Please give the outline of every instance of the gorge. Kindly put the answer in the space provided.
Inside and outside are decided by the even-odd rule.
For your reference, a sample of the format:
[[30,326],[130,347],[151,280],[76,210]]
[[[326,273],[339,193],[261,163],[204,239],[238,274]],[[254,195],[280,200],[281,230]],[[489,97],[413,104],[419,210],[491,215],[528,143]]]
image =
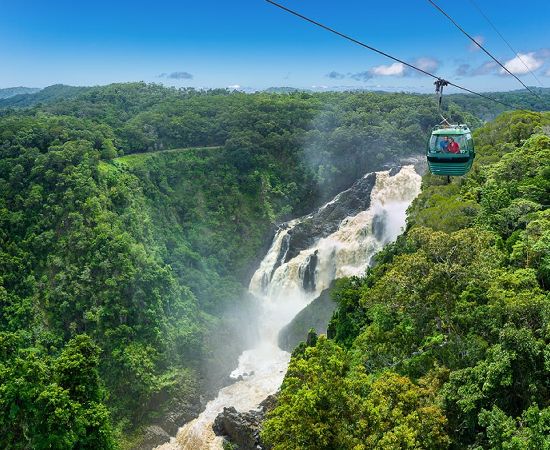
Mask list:
[[[374,448],[381,442],[418,443],[418,448],[545,448],[549,429],[548,387],[549,186],[550,116],[536,111],[549,108],[550,91],[541,92],[543,103],[532,106],[524,92],[499,93],[500,98],[535,110],[505,113],[483,126],[480,118],[492,118],[501,111],[489,102],[453,95],[448,105],[455,120],[471,125],[476,146],[476,161],[470,174],[450,180],[426,174],[421,179],[410,166],[440,115],[431,95],[397,93],[355,92],[296,92],[280,94],[174,89],[147,83],[121,83],[73,90],[59,86],[26,95],[24,104],[0,101],[0,406],[0,447],[148,450],[162,444],[170,448],[220,447],[221,441],[212,431],[232,437],[230,417],[258,418],[257,405],[270,393],[279,391],[256,437],[275,450],[329,448]],[[408,399],[403,410],[395,413],[391,399]]]
[[199,417],[183,426],[171,443],[160,446],[157,450],[182,449],[221,449],[223,439],[215,435],[212,426],[217,415],[226,407],[232,406],[243,412],[256,408],[263,399],[277,391],[284,377],[290,354],[278,347],[278,333],[305,307],[326,289],[334,279],[363,274],[370,262],[373,255],[387,243],[395,239],[405,225],[407,208],[420,191],[420,177],[412,165],[383,172],[369,173],[310,215],[282,224],[276,233],[270,248],[251,280],[249,290],[258,300],[261,312],[258,318],[259,338],[254,347],[246,351],[240,356],[238,366],[231,374],[234,383],[221,389],[217,397],[208,403]]

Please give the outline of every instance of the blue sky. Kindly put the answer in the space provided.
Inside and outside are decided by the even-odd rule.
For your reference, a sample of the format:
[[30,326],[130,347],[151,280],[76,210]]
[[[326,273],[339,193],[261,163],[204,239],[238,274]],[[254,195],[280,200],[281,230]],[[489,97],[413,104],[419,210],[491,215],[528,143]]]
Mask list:
[[[0,0],[0,87],[21,86],[42,87],[57,83],[76,85],[92,85],[141,80],[177,86],[265,88],[271,86],[291,86],[303,88],[344,86],[394,90],[432,91],[432,79],[410,73],[392,62],[285,13],[261,0],[130,1]],[[425,0],[339,0],[280,0],[287,6],[407,61],[416,63],[444,77],[475,90],[505,90],[522,88],[511,76],[502,76],[481,51],[472,49],[471,42]],[[522,56],[522,61],[518,60],[468,0],[437,0],[467,31],[483,40],[485,46],[530,86],[538,84],[531,74],[526,72],[523,61],[533,70],[544,86],[550,87],[550,0],[475,0],[504,36]]]

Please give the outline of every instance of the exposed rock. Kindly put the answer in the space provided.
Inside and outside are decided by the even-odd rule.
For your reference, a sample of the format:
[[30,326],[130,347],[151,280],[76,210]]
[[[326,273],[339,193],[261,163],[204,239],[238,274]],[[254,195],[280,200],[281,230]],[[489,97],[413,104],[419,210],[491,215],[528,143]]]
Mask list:
[[313,328],[317,334],[326,334],[328,324],[336,307],[336,303],[331,299],[330,294],[331,287],[321,293],[321,295],[314,300],[295,316],[293,320],[280,330],[278,338],[278,344],[281,349],[291,352],[301,341],[305,341],[309,330]]
[[196,418],[200,413],[201,407],[200,403],[190,404],[192,403],[182,403],[172,402],[166,413],[162,415],[162,418],[157,426],[162,428],[171,435],[175,435],[180,427],[184,424]]
[[306,265],[300,268],[300,277],[303,281],[303,287],[304,291],[309,292],[314,292],[316,287],[315,276],[315,272],[317,265],[319,257],[318,256],[318,250],[315,250],[315,252],[307,257]]
[[259,405],[260,410],[263,414],[265,417],[265,414],[275,408],[277,400],[277,396],[275,395],[270,395],[264,399]]
[[389,170],[389,175],[393,177],[394,176],[401,170],[401,167],[399,166],[391,166]]
[[382,241],[383,238],[386,232],[388,217],[387,211],[382,211],[382,213],[375,214],[373,218],[372,225],[372,233],[378,241]]
[[[355,181],[350,188],[341,192],[329,202],[310,214],[300,218],[299,222],[290,229],[282,238],[276,261],[270,271],[262,274],[261,283],[261,289],[265,292],[276,270],[283,264],[294,258],[302,251],[312,247],[318,240],[326,237],[337,231],[343,220],[348,217],[352,217],[369,208],[371,200],[371,193],[376,184],[377,172],[371,172]],[[401,161],[393,159],[373,170],[387,170],[392,178],[399,173],[404,165],[414,165],[416,169],[422,171],[422,165],[426,165],[424,155],[415,155],[414,157]],[[318,262],[316,258],[310,255],[310,259],[307,263],[307,267],[303,267],[303,286],[306,291],[313,291],[315,287],[315,267]],[[382,236],[385,231],[384,217],[379,216],[374,218],[373,225],[373,234],[377,237]],[[290,226],[288,222],[280,225],[276,232],[286,229]]]
[[[287,233],[283,238],[279,252],[276,262],[273,267],[268,280],[262,280],[262,288],[264,288],[271,279],[274,273],[279,266],[284,262],[286,262],[286,259],[288,252],[290,244],[290,237]],[[278,231],[288,228],[288,224],[283,222],[280,226]],[[267,283],[264,285],[264,281]]]
[[216,418],[213,425],[213,429],[216,434],[223,437],[228,441],[237,446],[238,450],[257,450],[267,448],[261,443],[260,435],[261,425],[265,417],[266,412],[275,407],[276,397],[272,395],[263,400],[258,410],[252,410],[244,413],[236,411],[234,407],[225,408]]
[[257,250],[255,257],[251,258],[249,263],[247,263],[245,268],[243,271],[243,276],[239,278],[244,286],[248,286],[252,277],[269,249],[271,245],[273,237],[277,231],[278,227],[274,225],[272,225],[270,230],[267,232],[263,238],[261,246]]
[[259,445],[259,426],[261,418],[258,412],[252,411],[244,413],[240,413],[233,407],[225,407],[222,413],[217,416],[213,425],[214,432],[218,435],[227,436],[231,442],[237,445],[239,449],[246,450],[256,450]]
[[415,170],[418,174],[423,175],[427,172],[427,164],[426,157],[424,153],[421,154],[413,155],[406,158],[401,158],[395,163],[400,166],[407,165],[413,165],[415,168]]
[[338,194],[337,201],[331,201],[295,226],[288,233],[288,242],[285,242],[284,254],[279,255],[278,261],[282,263],[287,262],[298,255],[303,250],[309,248],[318,240],[331,234],[337,230],[342,220],[349,216],[353,216],[362,211],[367,210],[370,205],[370,194],[376,182],[376,173],[371,173],[358,180],[348,189]]
[[161,427],[157,425],[152,425],[147,427],[146,427],[143,434],[143,438],[139,446],[136,447],[135,450],[150,450],[169,441],[171,436]]

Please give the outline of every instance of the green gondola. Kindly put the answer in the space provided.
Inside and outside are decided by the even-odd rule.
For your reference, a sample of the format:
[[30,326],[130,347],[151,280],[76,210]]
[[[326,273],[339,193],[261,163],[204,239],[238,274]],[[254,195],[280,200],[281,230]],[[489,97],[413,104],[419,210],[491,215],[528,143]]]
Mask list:
[[428,141],[426,153],[428,167],[431,173],[436,175],[451,176],[460,176],[464,175],[471,169],[475,155],[474,145],[470,129],[466,124],[452,124],[443,116],[441,108],[443,88],[449,85],[449,81],[439,78],[434,83],[436,88],[436,92],[438,107],[438,111],[443,121],[438,125],[433,128],[430,138]]
[[427,145],[427,151],[426,153],[428,166],[431,173],[436,175],[453,176],[461,176],[467,173],[471,169],[475,155],[475,150],[471,132],[467,125],[449,125],[445,124],[434,127]]

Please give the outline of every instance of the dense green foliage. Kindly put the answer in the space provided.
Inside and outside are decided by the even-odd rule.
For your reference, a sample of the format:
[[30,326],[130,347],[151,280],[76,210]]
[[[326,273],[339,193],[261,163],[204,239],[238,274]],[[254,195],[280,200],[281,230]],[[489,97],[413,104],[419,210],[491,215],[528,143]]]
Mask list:
[[[239,275],[254,258],[274,218],[286,213],[277,199],[284,195],[285,186],[276,180],[277,171],[258,166],[250,179],[240,175],[225,149],[183,150],[148,156],[135,155],[117,160],[115,165],[99,160],[111,143],[110,128],[77,118],[39,114],[35,117],[6,117],[0,124],[4,154],[0,164],[1,195],[1,324],[3,338],[12,344],[4,350],[1,379],[7,393],[1,397],[8,432],[2,435],[2,446],[19,442],[23,447],[34,446],[31,436],[17,431],[34,425],[26,410],[50,385],[38,383],[22,409],[16,396],[6,395],[19,384],[20,370],[6,370],[25,353],[31,353],[46,366],[67,348],[72,337],[85,333],[101,348],[98,369],[109,396],[94,401],[104,401],[121,426],[139,424],[165,400],[195,401],[199,371],[210,354],[209,341],[228,303],[237,303],[244,292]],[[10,419],[13,408],[23,410],[21,424]],[[44,420],[47,409],[36,409],[37,421]],[[86,396],[80,408],[96,407]],[[60,427],[79,436],[78,429]],[[283,173],[281,162],[270,160]],[[98,436],[107,433],[103,427],[97,430]],[[68,447],[83,445],[76,441]],[[300,191],[292,184],[291,192]],[[74,438],[62,436],[69,443]]]
[[3,413],[0,417],[0,425],[2,429],[1,441],[4,448],[25,449],[72,448],[93,449],[114,447],[108,410],[102,403],[106,394],[101,387],[98,371],[100,348],[86,335],[78,335],[69,341],[56,358],[39,348],[25,348],[19,339],[25,339],[20,335],[3,333],[0,337],[2,360],[0,367],[0,378],[3,382],[0,388],[0,403]]
[[[110,128],[113,134],[113,143],[119,154],[136,153],[197,146],[227,146],[233,149],[233,162],[239,170],[249,172],[260,148],[282,153],[289,167],[305,166],[315,178],[316,184],[323,187],[321,201],[348,186],[351,178],[356,178],[388,161],[402,156],[423,152],[428,131],[440,119],[432,96],[419,95],[359,92],[353,93],[317,93],[295,92],[288,94],[258,93],[253,95],[223,90],[199,91],[192,89],[178,89],[142,83],[112,84],[97,88],[81,88],[77,96],[72,91],[57,98],[59,102],[43,101],[43,106],[14,111],[9,114],[32,115],[39,111],[85,119]],[[480,120],[451,103],[447,106],[453,119],[479,127]],[[53,86],[29,97],[34,99],[23,106],[31,106]]]
[[24,94],[30,94],[38,92],[41,89],[37,88],[17,87],[13,87],[9,88],[0,88],[0,99],[3,99],[15,96],[15,95]]
[[198,404],[200,395],[217,382],[210,374],[227,370],[245,344],[248,302],[244,286],[270,238],[274,222],[303,213],[368,170],[380,167],[385,161],[420,152],[430,126],[437,118],[435,106],[425,97],[373,94],[255,94],[166,89],[160,86],[134,83],[71,91],[49,88],[52,97],[28,109],[3,110],[0,116],[0,420],[0,446],[23,448],[106,448],[114,446],[116,430],[131,429],[158,419],[171,404]]
[[[542,88],[533,87],[530,89],[538,95],[534,95],[525,89],[505,92],[490,92],[485,95],[518,109],[523,109],[533,111],[546,111],[550,110],[550,88]],[[510,109],[502,104],[499,104],[478,96],[474,96],[466,94],[453,94],[445,97],[450,101],[469,112],[487,121],[493,120],[498,115]]]
[[550,217],[548,207],[550,196],[550,113],[508,113],[475,132],[480,156],[471,175],[448,184],[444,179],[425,175],[422,192],[410,208],[407,232],[377,256],[377,263],[364,277],[341,280],[333,293],[338,306],[329,327],[329,339],[322,337],[294,352],[278,401],[264,426],[263,438],[276,449],[342,449],[449,448],[536,449],[550,448]]
[[361,366],[351,368],[342,347],[321,336],[314,346],[307,347],[300,355],[295,353],[286,375],[283,387],[278,399],[278,405],[263,428],[263,438],[272,443],[274,450],[297,448],[325,449],[404,448],[413,448],[420,445],[424,448],[437,449],[447,446],[448,440],[444,428],[446,421],[440,408],[434,405],[433,389],[417,386],[407,378],[390,371],[381,373],[378,378],[369,377]]
[[74,97],[90,89],[86,87],[80,87],[57,84],[41,89],[37,89],[21,88],[22,90],[14,95],[4,97],[0,97],[0,108],[21,108],[52,103],[59,100],[63,100]]
[[[218,381],[207,377],[231,365],[245,342],[248,304],[245,285],[278,220],[302,214],[365,173],[397,158],[422,152],[426,135],[438,116],[433,100],[425,96],[365,93],[331,93],[253,94],[168,89],[161,86],[132,83],[71,90],[59,85],[24,98],[17,108],[0,110],[0,440],[0,446],[8,448],[110,448],[116,446],[117,432],[155,421],[173,404],[199,404],[199,396]],[[538,206],[543,190],[513,184],[502,196],[502,217],[495,224],[477,190],[482,180],[468,188],[475,211],[470,216],[489,228],[501,225],[510,232],[499,251],[510,253],[509,262],[524,271],[521,283],[547,283],[548,275],[545,229],[548,218]],[[407,428],[431,435],[435,446],[445,442],[443,406],[434,405],[438,393],[430,385],[419,386],[414,378],[402,389],[398,386],[409,372],[393,376],[385,386],[371,378],[367,404],[359,397],[358,409],[380,403],[385,392],[406,399]],[[482,419],[495,430],[516,428],[517,415],[504,422],[498,418],[509,413],[504,404]],[[392,429],[396,439],[410,439],[386,413],[372,419],[381,435]],[[454,115],[475,125],[480,122],[453,104]],[[419,425],[414,409],[427,407],[431,419]],[[538,432],[535,409],[525,415],[533,434]],[[523,218],[527,212],[541,215],[528,223]],[[351,345],[356,336],[347,330],[345,340]],[[518,139],[530,130],[526,128],[517,129]],[[358,314],[350,301],[349,315]],[[528,431],[518,430],[518,440]],[[529,145],[539,148],[536,138]]]
[[[2,276],[0,294],[2,313],[0,322],[4,339],[15,344],[3,350],[8,359],[2,362],[6,367],[24,351],[46,361],[65,351],[71,338],[82,333],[92,337],[101,350],[99,364],[102,380],[109,388],[111,407],[116,417],[140,418],[157,396],[169,389],[180,389],[192,375],[185,359],[199,344],[192,345],[197,315],[193,294],[177,283],[169,268],[156,254],[155,243],[150,234],[150,227],[143,216],[143,200],[135,194],[136,181],[128,177],[102,174],[99,169],[99,150],[107,136],[98,128],[75,119],[45,117],[39,120],[5,122],[3,157],[0,164],[2,203],[0,207],[2,245],[0,260]],[[19,372],[2,371],[2,384],[7,389],[18,384]],[[18,397],[8,397],[3,413],[17,407]],[[25,413],[22,425],[8,420],[13,427],[30,427]],[[38,409],[39,422],[47,417],[47,410]],[[82,408],[93,404],[85,392]],[[23,447],[31,444],[24,442],[25,433],[19,436]],[[2,439],[11,439],[15,434],[2,434]],[[168,365],[172,355],[178,355],[173,364]],[[105,429],[97,429],[98,436],[105,433]],[[36,396],[42,395],[37,385]]]

